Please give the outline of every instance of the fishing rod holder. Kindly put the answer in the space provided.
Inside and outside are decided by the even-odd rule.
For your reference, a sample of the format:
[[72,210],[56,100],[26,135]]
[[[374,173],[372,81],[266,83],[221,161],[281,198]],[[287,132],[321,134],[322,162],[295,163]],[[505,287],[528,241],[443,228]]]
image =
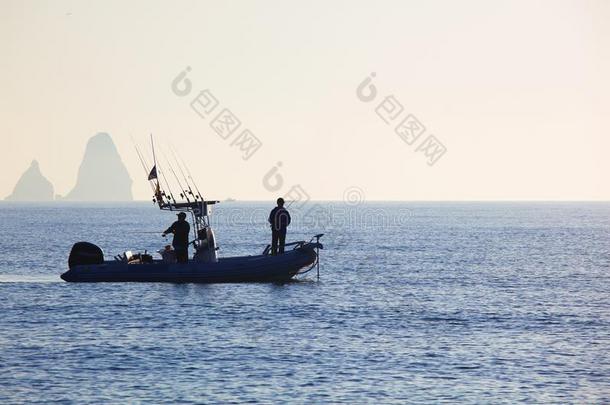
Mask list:
[[198,217],[209,217],[211,214],[211,206],[220,202],[217,200],[203,200],[205,201],[183,202],[158,202],[161,210],[176,211],[185,211],[190,212],[193,216]]

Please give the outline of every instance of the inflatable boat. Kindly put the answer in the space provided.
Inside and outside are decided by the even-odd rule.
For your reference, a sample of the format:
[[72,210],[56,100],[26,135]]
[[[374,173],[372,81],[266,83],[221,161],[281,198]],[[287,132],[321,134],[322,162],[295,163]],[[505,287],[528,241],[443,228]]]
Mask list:
[[[168,162],[169,169],[176,177],[179,188],[180,201],[175,198],[163,170],[157,163],[153,146],[153,167],[149,170],[140,152],[136,149],[153,191],[153,203],[158,205],[161,210],[177,212],[184,218],[190,213],[192,236],[187,237],[195,252],[192,258],[184,258],[177,260],[176,253],[168,246],[158,251],[160,258],[155,259],[148,252],[133,254],[130,250],[114,257],[114,260],[106,260],[101,249],[94,244],[86,242],[75,243],[71,250],[68,262],[69,270],[61,275],[62,279],[69,282],[162,282],[187,283],[285,282],[316,267],[319,279],[319,250],[324,247],[318,241],[323,234],[314,235],[309,242],[301,241],[286,244],[290,249],[284,253],[272,255],[268,245],[260,255],[218,258],[216,239],[210,223],[211,206],[220,202],[216,200],[205,200],[194,183],[189,171],[186,167],[187,176],[176,158],[179,171],[183,176],[182,183],[177,177],[177,173]],[[164,178],[167,189],[162,189],[159,176]],[[188,261],[178,264],[183,259]]]
[[262,255],[229,257],[205,262],[190,260],[186,263],[171,263],[164,259],[153,259],[149,254],[132,254],[128,252],[117,257],[112,261],[105,260],[101,249],[93,244],[85,242],[76,243],[72,249],[69,260],[69,270],[61,275],[62,279],[69,282],[160,282],[183,283],[231,283],[254,282],[285,282],[300,274],[307,272],[318,264],[319,250],[324,247],[318,242],[307,242],[302,241],[287,244],[294,247],[282,254],[272,255],[268,253],[268,248]]

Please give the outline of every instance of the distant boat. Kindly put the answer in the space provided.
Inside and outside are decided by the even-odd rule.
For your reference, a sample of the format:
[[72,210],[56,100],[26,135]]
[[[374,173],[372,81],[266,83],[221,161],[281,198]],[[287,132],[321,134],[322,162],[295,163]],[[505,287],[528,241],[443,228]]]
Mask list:
[[[103,252],[98,246],[87,242],[78,242],[73,245],[68,261],[69,270],[61,275],[62,279],[69,282],[159,282],[226,283],[249,282],[285,282],[316,267],[319,275],[319,250],[324,248],[319,241],[323,234],[316,235],[308,241],[299,241],[285,244],[293,248],[280,255],[270,255],[270,245],[259,255],[219,258],[217,254],[216,238],[209,221],[210,207],[220,201],[204,200],[186,167],[186,176],[180,165],[179,168],[184,177],[182,183],[187,186],[177,194],[182,200],[177,202],[171,190],[163,190],[157,177],[163,174],[156,162],[150,171],[142,161],[154,192],[153,202],[157,204],[161,210],[186,212],[190,213],[193,233],[193,239],[189,244],[193,245],[196,253],[185,263],[176,263],[175,256],[169,246],[164,250],[160,250],[161,259],[155,259],[146,252],[133,254],[130,250],[114,257],[114,260],[105,260]],[[176,175],[171,165],[170,170]]]
[[230,198],[225,199],[224,202],[234,202],[238,200],[228,197]]

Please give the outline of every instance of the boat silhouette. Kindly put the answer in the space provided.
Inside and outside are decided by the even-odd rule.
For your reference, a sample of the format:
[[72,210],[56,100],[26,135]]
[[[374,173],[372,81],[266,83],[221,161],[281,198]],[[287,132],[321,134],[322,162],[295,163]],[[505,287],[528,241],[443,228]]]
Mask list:
[[[140,152],[136,149],[154,193],[153,202],[163,210],[189,213],[193,238],[189,244],[194,246],[195,254],[185,263],[177,263],[171,249],[159,250],[161,257],[156,259],[146,252],[142,253],[125,252],[116,256],[111,260],[105,260],[102,249],[94,244],[87,242],[78,242],[73,245],[68,260],[69,270],[61,275],[62,279],[69,282],[144,282],[207,283],[272,282],[285,282],[316,267],[319,278],[319,250],[324,248],[319,240],[324,234],[317,234],[308,241],[298,241],[287,243],[285,247],[293,247],[284,253],[276,255],[270,254],[269,244],[261,254],[248,256],[226,257],[219,257],[215,234],[210,224],[211,206],[220,202],[216,200],[205,200],[196,186],[189,171],[185,166],[186,174],[175,156],[176,164],[183,177],[181,183],[176,172],[168,161],[168,167],[175,177],[180,188],[179,194],[180,200],[176,199],[162,170],[158,165],[153,145],[153,167],[149,170]],[[161,183],[159,176],[165,180],[164,188]]]

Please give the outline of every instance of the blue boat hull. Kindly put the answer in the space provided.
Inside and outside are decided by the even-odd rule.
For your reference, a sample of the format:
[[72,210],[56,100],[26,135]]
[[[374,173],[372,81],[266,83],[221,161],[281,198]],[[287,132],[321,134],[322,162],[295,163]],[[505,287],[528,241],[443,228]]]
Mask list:
[[215,263],[205,263],[192,261],[182,264],[175,263],[169,264],[158,260],[152,263],[132,264],[116,261],[107,261],[97,264],[76,265],[61,275],[62,279],[69,282],[161,282],[184,283],[231,283],[254,282],[287,282],[302,270],[312,266],[316,261],[317,256],[313,246],[308,244],[277,256],[264,255],[221,258]]

